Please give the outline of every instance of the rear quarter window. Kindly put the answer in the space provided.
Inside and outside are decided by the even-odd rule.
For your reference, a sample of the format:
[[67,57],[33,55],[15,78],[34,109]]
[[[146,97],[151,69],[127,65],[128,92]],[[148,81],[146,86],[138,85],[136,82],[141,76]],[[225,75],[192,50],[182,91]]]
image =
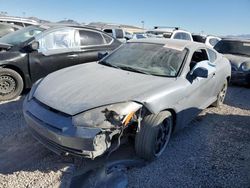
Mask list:
[[100,33],[92,31],[85,30],[81,30],[79,31],[80,37],[80,45],[83,46],[100,45],[102,45],[106,43],[104,40],[104,39]]

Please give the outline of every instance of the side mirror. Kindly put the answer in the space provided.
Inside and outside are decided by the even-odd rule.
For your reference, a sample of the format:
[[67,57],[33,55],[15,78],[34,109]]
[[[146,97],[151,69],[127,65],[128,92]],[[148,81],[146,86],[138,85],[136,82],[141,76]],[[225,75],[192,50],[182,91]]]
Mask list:
[[108,55],[110,53],[106,52],[99,52],[98,55],[98,59],[102,59]]
[[208,69],[207,69],[203,67],[199,67],[195,68],[191,74],[191,76],[192,76],[196,78],[196,77],[207,78],[208,76]]
[[30,46],[28,46],[31,51],[35,51],[39,49],[39,42],[38,41],[34,41],[30,44],[28,45]]

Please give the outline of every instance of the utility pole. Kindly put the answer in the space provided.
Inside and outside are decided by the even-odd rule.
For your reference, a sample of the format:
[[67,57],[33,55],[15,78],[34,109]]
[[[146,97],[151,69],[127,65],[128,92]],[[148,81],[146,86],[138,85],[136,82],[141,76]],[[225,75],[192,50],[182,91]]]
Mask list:
[[142,25],[143,30],[144,28],[144,26],[145,22],[143,21],[141,21]]

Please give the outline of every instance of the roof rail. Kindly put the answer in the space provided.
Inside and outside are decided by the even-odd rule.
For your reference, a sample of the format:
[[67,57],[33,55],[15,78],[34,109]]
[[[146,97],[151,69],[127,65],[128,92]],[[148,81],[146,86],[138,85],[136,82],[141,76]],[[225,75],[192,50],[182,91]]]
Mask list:
[[172,28],[176,30],[179,30],[180,28],[181,27],[177,27],[165,26],[154,26],[154,29],[159,29],[168,28]]

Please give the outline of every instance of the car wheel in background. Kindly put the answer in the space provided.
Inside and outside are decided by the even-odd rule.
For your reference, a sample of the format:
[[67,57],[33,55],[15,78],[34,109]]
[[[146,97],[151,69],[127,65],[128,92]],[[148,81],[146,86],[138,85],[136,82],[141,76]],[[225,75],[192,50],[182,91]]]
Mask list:
[[152,114],[145,117],[144,118],[141,123],[140,129],[137,133],[135,139],[135,149],[138,156],[145,159],[150,161],[160,156],[166,147],[169,142],[173,127],[173,119],[171,113],[167,111],[163,111],[156,115]]
[[225,99],[226,94],[228,86],[228,82],[226,80],[225,83],[224,83],[222,88],[217,97],[217,99],[212,105],[212,106],[217,107],[221,106],[223,103]]
[[0,101],[3,101],[13,99],[19,96],[21,93],[23,89],[23,80],[21,76],[15,71],[11,69],[5,68],[0,68]]

